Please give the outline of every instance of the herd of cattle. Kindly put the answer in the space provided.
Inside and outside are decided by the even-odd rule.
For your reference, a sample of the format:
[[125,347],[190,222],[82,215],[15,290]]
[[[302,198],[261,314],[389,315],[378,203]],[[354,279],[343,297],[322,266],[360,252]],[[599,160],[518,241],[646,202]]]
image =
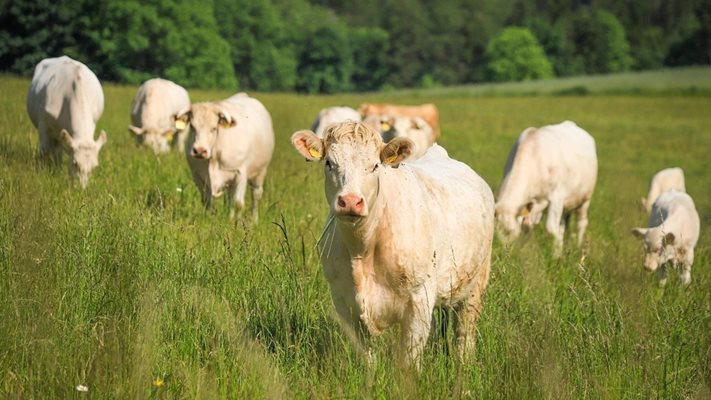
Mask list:
[[[569,217],[575,213],[578,244],[582,243],[588,220],[588,210],[597,179],[598,167],[595,142],[591,135],[571,121],[522,131],[508,157],[497,202],[488,184],[467,165],[449,157],[447,151],[436,142],[440,135],[438,110],[434,105],[408,106],[364,103],[357,111],[347,107],[326,108],[319,113],[311,129],[293,133],[291,143],[306,160],[323,162],[325,191],[330,211],[319,245],[324,272],[330,286],[332,300],[345,330],[356,344],[365,344],[367,338],[397,324],[401,327],[401,356],[404,362],[416,365],[429,335],[434,307],[443,306],[455,309],[457,346],[462,357],[473,348],[475,330],[489,276],[495,224],[502,240],[510,240],[539,223],[547,212],[546,229],[554,238],[555,255],[560,254]],[[191,103],[187,90],[167,80],[152,79],[140,86],[132,104],[130,130],[138,143],[161,153],[175,146],[184,151],[196,185],[206,206],[226,191],[238,211],[242,211],[248,183],[251,188],[253,220],[258,220],[258,204],[275,143],[270,114],[259,101],[242,92],[222,101]],[[69,174],[78,178],[82,187],[86,186],[92,170],[99,165],[98,153],[108,139],[103,130],[94,141],[95,126],[103,111],[104,95],[98,79],[84,64],[66,57],[41,60],[34,72],[27,100],[28,115],[39,132],[39,156],[60,165],[63,151],[69,155]],[[645,269],[658,272],[661,285],[666,282],[666,266],[678,268],[683,284],[690,284],[690,271],[701,224],[692,199],[685,191],[683,170],[672,167],[655,174],[643,206],[651,213],[647,228],[634,228],[633,233],[644,240]]]

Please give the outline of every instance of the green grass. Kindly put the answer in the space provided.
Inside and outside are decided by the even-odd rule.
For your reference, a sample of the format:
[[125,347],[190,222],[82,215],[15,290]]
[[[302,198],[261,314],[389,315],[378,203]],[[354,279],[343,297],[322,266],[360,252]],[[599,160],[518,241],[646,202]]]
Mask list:
[[[334,312],[314,247],[326,215],[320,167],[303,162],[287,140],[293,131],[309,126],[320,107],[342,104],[356,106],[364,100],[415,103],[428,99],[411,93],[364,96],[311,96],[257,94],[273,115],[278,144],[267,179],[258,226],[229,221],[221,203],[213,213],[203,210],[184,159],[176,152],[157,159],[150,151],[135,148],[127,129],[130,102],[136,88],[105,85],[106,109],[99,125],[110,135],[99,166],[86,191],[77,190],[67,177],[66,169],[55,170],[36,163],[37,135],[25,112],[26,79],[0,78],[0,322],[0,398],[443,398],[644,399],[709,398],[711,394],[711,240],[706,227],[711,226],[711,177],[707,162],[711,143],[711,99],[704,96],[653,96],[477,97],[440,93],[434,100],[441,111],[442,143],[453,157],[468,163],[497,190],[509,148],[524,128],[572,119],[597,139],[600,170],[584,251],[569,246],[561,260],[551,259],[551,240],[540,228],[509,249],[495,241],[492,276],[478,330],[476,358],[460,368],[442,348],[447,339],[434,333],[418,377],[401,371],[388,360],[393,332],[375,341],[378,361],[369,369],[348,342],[334,318]],[[690,288],[680,287],[676,274],[665,289],[658,288],[653,277],[642,272],[642,248],[629,229],[647,223],[639,202],[653,173],[668,166],[682,166],[703,222]],[[218,99],[230,93],[193,91],[193,100]],[[88,394],[75,391],[79,383],[89,386]],[[160,388],[152,384],[157,377],[166,381]]]
[[479,97],[506,96],[569,95],[618,95],[622,94],[642,96],[655,95],[664,95],[711,96],[711,67],[705,66],[694,66],[636,72],[629,72],[601,75],[581,76],[522,82],[490,83],[426,89],[410,89],[394,91],[395,95],[406,95],[422,97],[447,97],[458,96]]

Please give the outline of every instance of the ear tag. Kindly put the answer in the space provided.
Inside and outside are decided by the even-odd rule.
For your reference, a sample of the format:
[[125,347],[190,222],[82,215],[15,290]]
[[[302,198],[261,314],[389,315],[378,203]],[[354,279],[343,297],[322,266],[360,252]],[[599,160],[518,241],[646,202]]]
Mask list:
[[174,136],[174,133],[172,132],[168,132],[164,134],[164,138],[165,137],[167,141],[172,141]]
[[182,119],[178,119],[176,120],[175,121],[175,128],[179,130],[181,130],[185,129],[186,125],[186,124]]
[[321,154],[319,150],[315,148],[309,148],[309,153],[312,157],[316,159],[320,159],[321,158]]
[[397,157],[397,155],[392,155],[388,157],[384,160],[385,165],[386,164],[392,164],[396,161]]
[[381,125],[381,129],[385,132],[389,131],[391,128],[390,124],[386,123],[382,123]]

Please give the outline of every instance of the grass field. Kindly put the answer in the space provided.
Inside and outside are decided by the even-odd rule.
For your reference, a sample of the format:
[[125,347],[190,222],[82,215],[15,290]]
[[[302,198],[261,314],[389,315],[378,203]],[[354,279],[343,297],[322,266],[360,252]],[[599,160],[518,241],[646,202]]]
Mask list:
[[[551,242],[541,227],[510,249],[494,242],[493,270],[478,330],[476,360],[458,367],[442,345],[452,338],[433,333],[419,376],[404,373],[389,361],[393,332],[376,340],[377,362],[369,369],[339,328],[314,248],[327,212],[320,166],[303,162],[287,140],[293,131],[309,126],[320,107],[342,104],[356,106],[363,101],[427,102],[427,93],[334,96],[254,95],[265,103],[273,118],[278,142],[267,179],[258,226],[227,220],[228,210],[219,202],[215,212],[203,210],[183,156],[175,152],[157,159],[149,150],[137,149],[127,131],[130,102],[137,88],[105,85],[106,107],[99,125],[110,137],[100,156],[101,164],[84,192],[70,182],[65,168],[54,170],[36,163],[37,135],[24,110],[28,80],[2,76],[0,80],[0,260],[0,398],[52,399],[93,398],[295,398],[706,399],[711,398],[711,225],[711,174],[708,170],[711,145],[711,97],[682,95],[486,97],[438,93],[434,99],[441,112],[442,143],[453,157],[469,164],[497,191],[508,151],[522,129],[572,119],[596,137],[600,169],[584,249],[568,246],[561,260],[551,258]],[[688,189],[702,218],[702,231],[689,288],[680,287],[676,273],[663,290],[642,269],[642,246],[630,233],[630,228],[647,224],[639,203],[654,172],[668,166],[684,167]],[[190,91],[193,101],[224,98],[228,92]],[[89,392],[78,392],[77,385],[87,385]]]

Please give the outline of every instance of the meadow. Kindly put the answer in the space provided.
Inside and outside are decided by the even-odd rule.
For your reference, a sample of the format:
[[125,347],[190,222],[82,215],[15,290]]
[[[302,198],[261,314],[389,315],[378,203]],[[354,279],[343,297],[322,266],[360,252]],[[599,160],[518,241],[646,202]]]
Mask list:
[[[36,162],[37,134],[24,109],[29,80],[2,76],[0,84],[0,397],[29,399],[224,398],[442,398],[529,399],[711,399],[711,174],[708,170],[711,145],[711,96],[679,93],[511,96],[472,96],[462,92],[400,92],[364,95],[304,96],[289,94],[252,94],[265,104],[274,121],[277,145],[265,186],[258,225],[228,219],[228,209],[218,200],[213,211],[203,209],[183,155],[177,152],[156,158],[150,150],[137,148],[128,132],[129,105],[137,87],[105,85],[106,107],[98,128],[107,130],[108,142],[100,154],[101,164],[84,191],[68,179],[66,168],[53,169]],[[600,168],[585,245],[578,249],[568,237],[563,258],[552,259],[552,243],[542,226],[509,247],[495,240],[491,279],[477,333],[477,353],[471,362],[460,366],[447,351],[453,334],[434,329],[419,376],[402,371],[390,361],[394,331],[375,340],[376,363],[369,367],[350,344],[338,325],[315,249],[327,213],[321,166],[304,162],[288,142],[292,131],[309,127],[319,108],[334,105],[358,106],[362,101],[416,103],[433,100],[441,110],[442,144],[452,156],[472,166],[497,192],[509,149],[523,129],[571,119],[595,136]],[[675,272],[664,289],[642,269],[642,244],[629,233],[634,226],[646,226],[647,218],[639,203],[654,172],[673,165],[684,168],[687,186],[701,217],[702,230],[689,288],[682,287]],[[192,101],[224,98],[229,92],[191,91]]]

